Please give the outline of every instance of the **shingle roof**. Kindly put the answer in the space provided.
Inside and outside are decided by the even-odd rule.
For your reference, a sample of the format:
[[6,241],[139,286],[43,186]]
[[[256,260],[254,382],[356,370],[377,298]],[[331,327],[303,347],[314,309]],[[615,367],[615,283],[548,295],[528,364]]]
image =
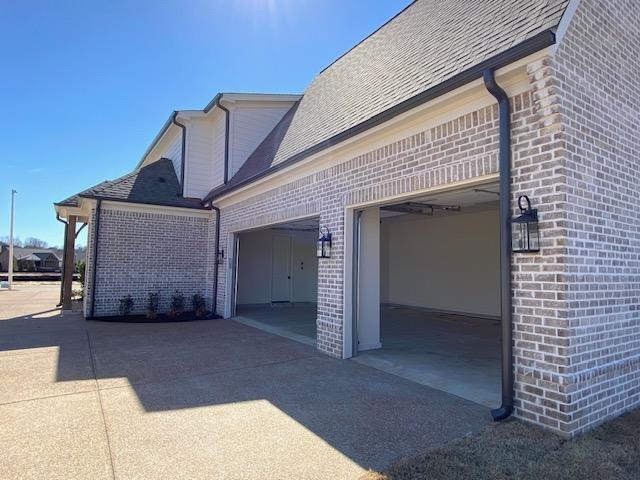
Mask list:
[[195,208],[203,208],[199,200],[194,198],[185,198],[181,196],[181,188],[172,163],[170,159],[163,158],[115,180],[103,182],[95,186],[83,191],[56,204],[60,206],[77,206],[79,198],[90,198],[178,207]]
[[[541,33],[557,27],[569,0],[417,0],[396,16],[321,72],[307,88],[277,149],[260,153],[271,157],[262,161],[261,165],[274,166],[303,154],[308,150],[384,112]],[[236,173],[237,178],[251,172],[241,169]],[[216,188],[207,198],[224,191]],[[236,184],[250,177],[236,179]]]
[[41,260],[51,255],[55,257],[59,260],[61,260],[57,253],[50,249],[35,248],[27,247],[14,247],[14,257],[19,260]]

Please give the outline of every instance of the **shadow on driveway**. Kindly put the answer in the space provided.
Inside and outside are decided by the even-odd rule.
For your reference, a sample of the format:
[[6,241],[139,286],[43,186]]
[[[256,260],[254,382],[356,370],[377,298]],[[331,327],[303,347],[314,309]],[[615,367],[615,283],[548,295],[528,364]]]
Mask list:
[[[214,475],[231,478],[250,478],[269,477],[326,478],[327,474],[354,475],[366,468],[380,469],[402,456],[415,454],[478,430],[490,421],[488,408],[354,362],[329,358],[310,347],[226,319],[185,323],[127,324],[83,321],[79,313],[61,315],[57,310],[43,308],[41,312],[0,319],[0,359],[15,359],[11,367],[0,367],[0,380],[13,388],[0,390],[0,404],[98,389],[115,473],[124,477],[140,475],[149,477],[170,473],[172,478]],[[55,367],[55,380],[38,377],[42,370]]]

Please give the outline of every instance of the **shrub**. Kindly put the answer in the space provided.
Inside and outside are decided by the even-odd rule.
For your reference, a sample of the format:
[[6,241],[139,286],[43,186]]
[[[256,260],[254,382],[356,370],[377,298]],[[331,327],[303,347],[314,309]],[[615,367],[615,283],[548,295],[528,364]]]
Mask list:
[[79,283],[84,290],[85,284],[86,261],[78,261],[76,264],[75,268],[76,270],[79,274]]
[[126,296],[121,299],[120,298],[119,311],[119,312],[121,316],[125,316],[129,315],[133,307],[134,303],[134,302],[133,298],[129,295]]
[[149,293],[148,296],[147,309],[146,314],[147,318],[153,319],[157,317],[157,313],[159,302],[159,293]]
[[73,289],[72,292],[72,299],[77,300],[82,300],[84,297],[84,291],[81,287],[81,289]]
[[176,290],[172,297],[171,303],[171,307],[168,313],[170,317],[177,317],[181,315],[183,311],[184,307],[184,295],[180,292]]
[[197,293],[192,296],[192,304],[196,317],[203,317],[207,314],[204,297]]
[[85,261],[78,261],[75,266],[76,271],[79,273],[79,277],[80,289],[76,291],[79,293],[75,295],[81,299],[84,297],[85,283],[85,279],[86,265]]

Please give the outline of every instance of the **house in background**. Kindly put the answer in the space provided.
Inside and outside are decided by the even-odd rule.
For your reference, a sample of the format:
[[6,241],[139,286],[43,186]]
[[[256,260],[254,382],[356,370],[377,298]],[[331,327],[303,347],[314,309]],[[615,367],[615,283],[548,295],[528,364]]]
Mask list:
[[[75,222],[88,222],[87,281],[83,310],[87,319],[116,314],[120,298],[130,294],[141,311],[150,292],[160,292],[165,309],[173,290],[202,294],[215,313],[312,344],[329,356],[352,359],[489,406],[496,420],[511,414],[566,435],[576,434],[640,404],[640,214],[635,204],[640,191],[640,87],[638,83],[640,39],[640,3],[629,0],[508,0],[480,2],[418,0],[319,73],[301,96],[219,94],[204,109],[175,111],[133,171],[117,180],[103,182],[54,205],[58,214],[68,221],[65,248],[72,252]],[[531,220],[533,243],[522,249],[521,237],[512,239],[512,218],[523,214]]]
[[[14,247],[14,271],[19,272],[61,272],[62,260],[52,249]],[[0,245],[0,271],[7,272],[9,265],[9,247],[6,245]]]

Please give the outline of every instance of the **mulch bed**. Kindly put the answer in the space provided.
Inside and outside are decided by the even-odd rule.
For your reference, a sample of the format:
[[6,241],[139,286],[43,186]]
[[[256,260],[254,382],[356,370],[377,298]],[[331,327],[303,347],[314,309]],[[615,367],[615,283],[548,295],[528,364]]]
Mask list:
[[155,323],[178,322],[186,322],[208,320],[223,318],[218,315],[210,314],[203,316],[196,316],[194,311],[186,311],[178,316],[170,316],[166,314],[157,314],[155,318],[149,318],[145,315],[130,315],[122,316],[118,315],[114,316],[104,316],[88,318],[86,320],[97,321],[112,322],[135,323]]

